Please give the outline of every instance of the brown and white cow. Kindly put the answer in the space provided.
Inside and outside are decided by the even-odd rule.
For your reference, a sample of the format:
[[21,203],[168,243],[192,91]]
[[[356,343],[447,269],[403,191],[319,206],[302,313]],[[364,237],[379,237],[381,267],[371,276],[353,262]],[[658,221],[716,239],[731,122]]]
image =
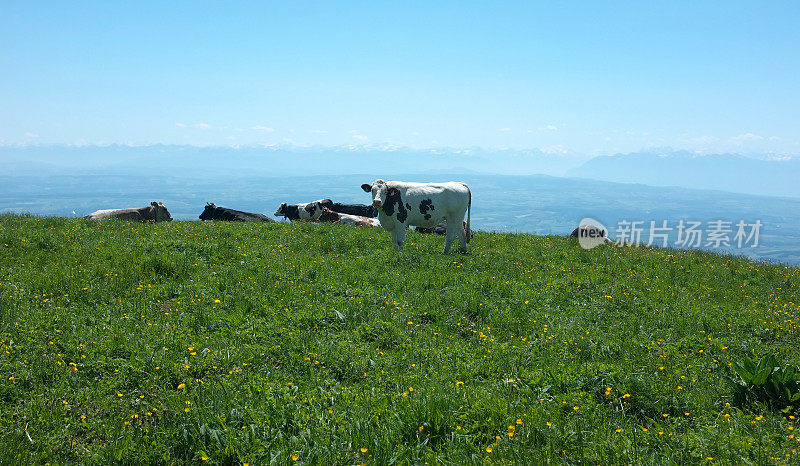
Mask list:
[[[378,209],[378,217],[383,228],[390,232],[394,247],[399,251],[403,250],[407,226],[433,227],[443,220],[447,221],[446,239],[444,253],[448,253],[454,239],[458,236],[461,252],[467,252],[467,243],[471,234],[470,226],[471,192],[467,184],[460,182],[426,183],[417,183],[397,181],[386,181],[379,179],[371,184],[362,184],[362,189],[366,192],[371,193],[373,206]],[[460,227],[466,215],[466,229]]]
[[86,218],[97,220],[114,218],[118,219],[145,222],[153,222],[172,221],[172,217],[163,203],[152,202],[150,206],[139,208],[113,209],[96,211],[84,217]]
[[323,208],[323,211],[319,218],[320,222],[328,222],[349,225],[379,227],[381,226],[380,221],[375,218],[346,214],[333,211],[327,208]]

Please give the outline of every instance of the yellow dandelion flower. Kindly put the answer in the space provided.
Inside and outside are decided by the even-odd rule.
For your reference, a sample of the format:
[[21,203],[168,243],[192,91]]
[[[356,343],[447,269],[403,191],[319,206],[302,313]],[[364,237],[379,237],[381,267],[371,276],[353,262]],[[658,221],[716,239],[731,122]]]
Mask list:
[[185,383],[182,383],[178,385],[177,389],[180,390],[184,389],[185,387]]
[[364,447],[360,448],[361,453],[367,453],[368,449]]
[[487,446],[485,449],[486,452],[488,453],[492,453],[492,447]]

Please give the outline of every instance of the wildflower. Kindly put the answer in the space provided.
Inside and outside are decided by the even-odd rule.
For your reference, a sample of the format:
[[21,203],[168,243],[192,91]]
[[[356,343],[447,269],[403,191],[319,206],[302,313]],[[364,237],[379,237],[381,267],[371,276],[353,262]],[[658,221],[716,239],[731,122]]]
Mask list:
[[368,449],[364,447],[360,448],[361,453],[367,453]]
[[214,302],[215,304],[219,304],[220,302],[220,300],[219,299],[215,299]]
[[464,382],[462,381],[457,381],[456,384],[458,386],[463,386],[464,384]]
[[423,431],[424,427],[422,424],[421,427],[420,425],[418,429],[421,433]]
[[292,460],[294,461],[298,461],[299,458],[298,455],[292,455]]
[[14,382],[15,379],[14,376],[11,376],[7,379],[11,382]]
[[121,393],[117,393],[118,398],[119,397],[121,397],[124,395]]
[[177,389],[180,390],[184,389],[185,387],[185,383],[182,383],[178,385]]
[[486,452],[488,453],[492,453],[492,447],[488,446],[485,449]]
[[516,424],[520,425],[524,424],[523,423],[521,419],[517,419],[516,422]]

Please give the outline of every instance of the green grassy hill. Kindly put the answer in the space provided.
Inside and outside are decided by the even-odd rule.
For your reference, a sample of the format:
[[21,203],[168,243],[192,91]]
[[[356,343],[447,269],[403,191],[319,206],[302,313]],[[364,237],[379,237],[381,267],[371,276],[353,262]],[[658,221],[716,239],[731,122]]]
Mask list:
[[194,462],[250,464],[535,463],[546,461],[574,463],[795,463],[800,443],[797,405],[769,405],[764,398],[734,396],[735,363],[772,354],[780,364],[800,365],[800,270],[713,254],[655,249],[602,247],[588,252],[567,238],[477,232],[467,255],[442,255],[443,238],[408,233],[405,254],[395,253],[385,231],[312,224],[235,224],[180,222],[153,225],[0,215],[0,433],[3,462],[59,463],[119,461],[143,464]]

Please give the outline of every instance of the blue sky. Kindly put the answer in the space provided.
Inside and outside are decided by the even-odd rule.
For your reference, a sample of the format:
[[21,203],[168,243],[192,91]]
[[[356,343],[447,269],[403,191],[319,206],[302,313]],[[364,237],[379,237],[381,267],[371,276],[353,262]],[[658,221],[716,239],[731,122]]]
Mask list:
[[800,2],[419,2],[53,2],[3,1],[0,10],[0,144],[107,143],[226,145],[249,144],[397,144],[419,147],[537,148],[550,152],[604,154],[664,146],[710,152],[800,154]]

